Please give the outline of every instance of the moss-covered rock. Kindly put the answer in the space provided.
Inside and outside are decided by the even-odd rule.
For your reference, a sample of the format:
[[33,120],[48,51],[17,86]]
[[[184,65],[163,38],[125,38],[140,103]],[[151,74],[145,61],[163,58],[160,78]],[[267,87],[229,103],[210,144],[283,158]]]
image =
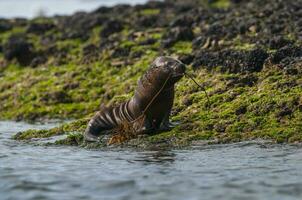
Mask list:
[[[299,12],[302,1],[248,1],[210,1],[195,0],[185,1],[167,1],[161,2],[150,2],[144,5],[132,6],[117,6],[110,8],[102,7],[91,13],[78,13],[71,16],[25,20],[1,20],[0,25],[0,53],[0,118],[21,120],[68,119],[75,119],[75,121],[50,130],[36,131],[32,130],[17,134],[14,138],[21,140],[67,134],[66,138],[55,143],[64,144],[90,146],[106,146],[107,137],[98,144],[85,144],[81,135],[89,118],[98,109],[100,104],[115,104],[131,97],[136,86],[138,78],[142,75],[154,58],[159,55],[170,55],[178,58],[188,65],[188,69],[207,90],[210,98],[210,104],[204,93],[190,80],[184,77],[177,85],[175,103],[172,114],[173,120],[181,123],[172,131],[146,136],[141,136],[125,143],[129,145],[145,147],[150,145],[159,146],[183,146],[197,140],[206,140],[212,142],[231,142],[259,138],[269,139],[279,142],[301,142],[302,136],[301,124],[302,114],[302,67],[301,18]],[[22,44],[30,44],[26,50],[32,52],[30,62],[21,63],[18,54],[9,58],[4,53],[8,51],[8,44],[15,35],[22,37]]]

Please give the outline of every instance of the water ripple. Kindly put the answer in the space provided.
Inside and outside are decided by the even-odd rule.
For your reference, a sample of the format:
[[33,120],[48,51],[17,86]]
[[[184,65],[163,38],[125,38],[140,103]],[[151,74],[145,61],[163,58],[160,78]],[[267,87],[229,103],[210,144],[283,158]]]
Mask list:
[[265,141],[252,141],[227,145],[195,146],[190,150],[147,151],[143,152],[131,150],[119,150],[105,149],[101,151],[95,150],[89,150],[73,147],[55,147],[42,145],[49,139],[31,141],[30,143],[17,142],[10,139],[13,133],[30,128],[45,128],[54,126],[54,124],[33,125],[24,123],[6,122],[0,122],[0,189],[1,199],[95,199],[116,199],[120,200],[129,199],[139,200],[144,199],[201,199],[248,199],[280,199],[289,200],[302,198],[302,162],[301,158],[302,150],[296,146],[284,145],[275,145]]

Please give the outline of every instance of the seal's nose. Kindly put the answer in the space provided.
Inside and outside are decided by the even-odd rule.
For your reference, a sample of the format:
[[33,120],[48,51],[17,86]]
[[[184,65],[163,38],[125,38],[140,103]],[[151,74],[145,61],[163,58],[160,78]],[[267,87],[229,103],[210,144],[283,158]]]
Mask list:
[[184,74],[186,70],[186,65],[182,63],[178,63],[176,68],[176,72],[180,74]]

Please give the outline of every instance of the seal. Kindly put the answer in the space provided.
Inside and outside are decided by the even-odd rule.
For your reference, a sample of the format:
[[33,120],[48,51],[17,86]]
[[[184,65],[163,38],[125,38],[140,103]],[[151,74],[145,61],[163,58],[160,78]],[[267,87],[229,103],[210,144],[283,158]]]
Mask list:
[[[91,118],[84,133],[84,137],[86,141],[94,142],[99,141],[99,135],[106,134],[107,130],[111,130],[120,126],[125,122],[132,122],[133,129],[139,134],[147,134],[156,131],[163,131],[170,130],[172,127],[169,119],[174,100],[175,83],[181,79],[184,75],[186,70],[185,64],[178,60],[171,57],[162,56],[156,58],[148,69],[139,80],[133,97],[129,100],[118,105],[118,106],[111,107],[102,106],[100,110]],[[136,120],[140,118],[143,119],[142,121]]]

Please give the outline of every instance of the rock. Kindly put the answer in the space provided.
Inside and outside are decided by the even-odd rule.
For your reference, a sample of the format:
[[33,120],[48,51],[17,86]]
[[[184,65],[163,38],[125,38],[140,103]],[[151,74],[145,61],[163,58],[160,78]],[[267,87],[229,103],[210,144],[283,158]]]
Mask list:
[[14,59],[15,58],[16,58],[20,65],[26,66],[30,64],[34,56],[33,45],[27,41],[25,37],[17,35],[13,35],[15,36],[11,36],[5,44],[4,43],[3,51],[5,59],[9,61]]
[[96,45],[92,44],[87,44],[89,45],[84,46],[82,50],[83,56],[83,58],[82,59],[84,63],[89,63],[97,60],[100,54],[100,50]]
[[265,65],[265,67],[269,69],[273,67],[273,68],[277,68],[276,67],[280,70],[281,70],[287,75],[301,75],[302,73],[302,57],[287,57],[281,60],[278,64],[274,65],[273,65],[270,63]]
[[95,12],[93,13],[78,12],[73,15],[66,17],[62,17],[58,19],[57,26],[59,30],[63,32],[61,40],[68,39],[76,39],[78,38],[84,41],[85,41],[89,38],[91,30],[95,27],[99,26],[101,25],[108,20],[108,17],[107,17]]
[[292,114],[293,113],[292,109],[285,105],[283,105],[285,106],[281,108],[280,111],[277,112],[276,115],[277,118],[281,118]]
[[216,39],[220,39],[226,35],[227,34],[227,30],[225,30],[224,26],[221,24],[217,22],[218,23],[215,23],[209,26],[209,27],[205,34],[206,36],[211,37]]
[[247,106],[243,105],[239,106],[235,111],[236,116],[237,115],[241,115],[246,113],[247,111]]
[[28,24],[28,20],[24,18],[13,18],[15,19],[11,19],[10,22],[12,25],[12,26],[17,27],[15,26],[22,27],[23,27],[27,25]]
[[27,33],[42,34],[48,31],[53,29],[54,27],[55,29],[55,25],[54,24],[50,22],[46,22],[42,23],[32,22],[34,23],[29,24],[29,26],[28,26],[26,31]]
[[264,62],[267,59],[269,55],[266,51],[260,48],[257,48],[247,53],[246,58],[245,64],[242,69],[244,71],[254,72],[258,72],[262,70]]
[[178,41],[189,41],[193,39],[194,38],[194,34],[191,28],[185,27],[175,27],[170,30],[163,36],[162,45],[164,47],[170,47],[175,43]]
[[219,70],[222,72],[239,73],[248,72],[252,72],[261,71],[265,60],[268,56],[267,52],[260,48],[255,49],[250,51],[238,51],[229,49],[225,50],[217,51],[200,50],[196,55],[192,63],[193,68],[195,69],[202,66],[206,67],[208,70],[212,70],[215,67],[220,66]]
[[190,16],[185,15],[183,16],[178,17],[170,23],[170,26],[173,27],[192,27],[190,26],[194,23],[194,19]]
[[136,20],[138,21],[134,21],[133,24],[139,29],[151,27],[158,27],[158,15],[150,15],[148,16],[138,16],[140,17]]
[[139,11],[143,9],[163,9],[168,8],[173,6],[173,3],[167,2],[167,0],[165,1],[147,1],[147,3],[143,4],[139,4],[134,6],[134,10]]
[[62,90],[63,91],[59,90],[61,91],[55,91],[49,92],[44,94],[44,96],[42,96],[40,100],[45,103],[71,103],[72,101],[71,97],[64,91]]
[[267,42],[269,43],[269,47],[272,49],[279,49],[287,45],[289,45],[293,43],[292,41],[288,40],[281,36],[277,36],[272,38]]
[[129,56],[130,52],[130,48],[115,48],[112,53],[111,56],[111,58],[114,58],[125,57]]
[[72,90],[78,88],[80,85],[80,83],[76,82],[74,83],[67,83],[63,86],[63,90]]
[[0,33],[8,31],[12,29],[14,27],[6,20],[1,20],[0,18]]
[[141,45],[151,45],[156,43],[158,41],[156,39],[152,38],[147,38],[149,39],[144,40],[139,43]]
[[33,59],[30,64],[30,66],[34,68],[39,66],[47,62],[47,58],[44,56],[38,56],[34,58]]
[[143,56],[144,54],[144,52],[140,50],[138,51],[132,51],[130,54],[130,58],[139,58]]
[[93,54],[98,51],[98,47],[97,46],[93,44],[90,44],[83,47],[83,55],[85,56]]
[[270,61],[274,64],[280,63],[282,60],[288,57],[294,58],[297,57],[301,57],[302,55],[302,47],[300,47],[293,45],[288,45],[279,49],[270,57]]
[[117,20],[109,20],[109,21],[105,23],[101,31],[100,36],[104,38],[105,37],[107,37],[114,33],[117,33],[123,30],[123,25],[121,21]]

